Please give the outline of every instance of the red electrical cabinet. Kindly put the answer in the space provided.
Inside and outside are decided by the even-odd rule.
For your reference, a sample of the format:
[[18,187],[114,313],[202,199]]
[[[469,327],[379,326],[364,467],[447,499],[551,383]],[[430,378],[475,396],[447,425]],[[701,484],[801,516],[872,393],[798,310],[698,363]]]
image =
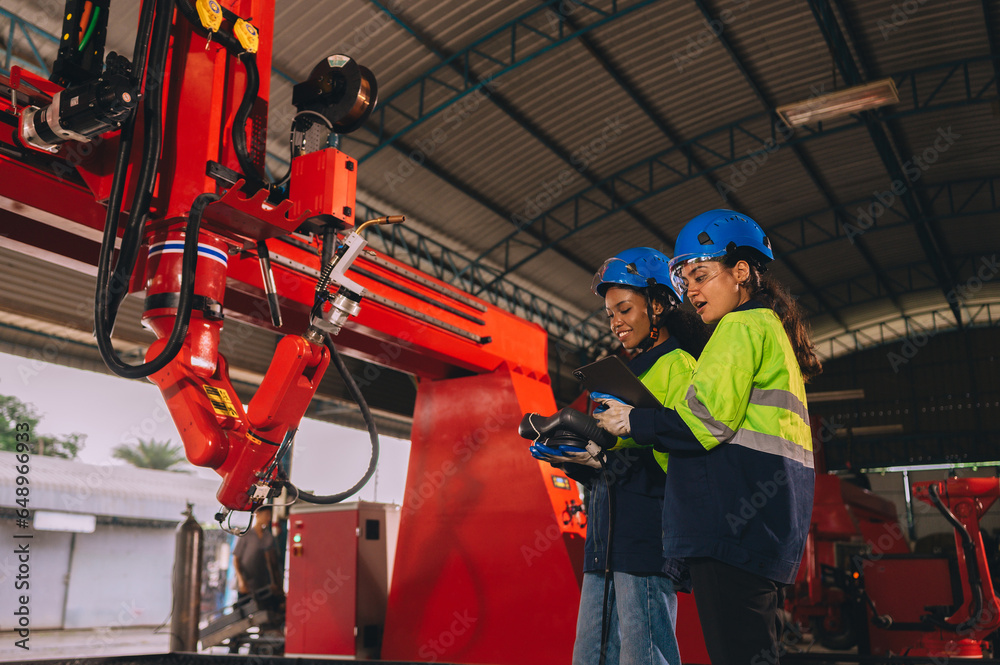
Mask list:
[[297,504],[291,508],[288,530],[288,591],[286,607],[286,656],[340,656],[371,659],[379,657],[384,629],[387,596],[399,519],[399,506],[367,502],[327,505]]

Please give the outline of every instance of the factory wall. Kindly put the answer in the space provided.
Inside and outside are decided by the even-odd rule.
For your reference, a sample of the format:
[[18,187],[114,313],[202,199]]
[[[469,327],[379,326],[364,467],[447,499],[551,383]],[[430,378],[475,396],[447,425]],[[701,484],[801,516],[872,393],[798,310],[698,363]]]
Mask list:
[[[168,617],[171,607],[171,578],[174,553],[174,524],[164,528],[98,524],[93,533],[76,533],[33,531],[30,543],[30,576],[26,593],[30,599],[31,625],[33,629],[110,628],[159,625]],[[14,629],[10,623],[18,598],[14,593],[2,593],[0,597],[0,631]],[[0,581],[5,589],[14,589],[11,572],[16,573],[17,563],[4,556],[0,561]],[[11,544],[16,530],[14,519],[0,519],[0,540]]]
[[[864,398],[846,401],[810,403],[810,413],[825,420],[824,454],[829,469],[856,469],[930,463],[992,461],[1000,458],[1000,328],[992,327],[935,334],[914,334],[902,340],[826,361],[823,373],[806,388],[811,392],[864,389]],[[881,434],[871,435],[857,428],[882,428]]]

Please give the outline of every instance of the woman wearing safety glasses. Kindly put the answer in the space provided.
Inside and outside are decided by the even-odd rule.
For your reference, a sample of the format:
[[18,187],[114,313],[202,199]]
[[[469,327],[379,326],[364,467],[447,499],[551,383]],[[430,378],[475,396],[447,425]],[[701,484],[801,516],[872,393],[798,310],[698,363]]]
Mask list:
[[[662,572],[661,522],[666,456],[636,444],[631,439],[619,440],[614,448],[604,453],[603,465],[589,453],[576,448],[555,449],[536,442],[530,449],[535,457],[561,466],[571,478],[589,487],[584,575],[572,664],[578,665],[681,665],[675,634],[677,599],[673,581]],[[668,257],[653,248],[639,247],[626,250],[605,262],[593,279],[592,291],[605,299],[605,311],[611,330],[631,357],[628,367],[664,405],[682,399],[698,355],[708,339],[708,330],[694,314],[679,309],[680,300],[671,284]]]
[[665,488],[663,526],[664,557],[684,560],[690,571],[698,611],[712,665],[777,663],[780,656],[778,614],[783,598],[783,587],[794,581],[808,534],[813,500],[814,468],[804,382],[821,371],[799,311],[788,292],[764,271],[773,256],[769,241],[760,226],[746,215],[722,209],[706,212],[692,219],[679,234],[670,268],[675,290],[688,298],[704,322],[717,325],[696,366],[684,398],[672,409],[637,409],[609,400],[607,410],[596,416],[604,430],[671,454]]

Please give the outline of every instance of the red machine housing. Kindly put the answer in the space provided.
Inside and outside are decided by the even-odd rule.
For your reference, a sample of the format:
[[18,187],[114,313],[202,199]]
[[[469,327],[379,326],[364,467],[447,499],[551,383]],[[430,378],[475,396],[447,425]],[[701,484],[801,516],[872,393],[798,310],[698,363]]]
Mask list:
[[[936,657],[982,657],[989,646],[982,641],[1000,626],[1000,604],[994,590],[979,524],[981,518],[1000,496],[1000,478],[950,478],[946,480],[913,483],[913,493],[916,498],[939,509],[955,529],[958,584],[953,590],[953,598],[943,603],[922,603],[925,611],[934,606],[950,608],[950,614],[938,617],[939,628],[927,630],[919,644],[909,651],[910,655]],[[875,605],[882,612],[877,600]]]
[[818,472],[811,529],[796,583],[789,593],[786,606],[799,625],[811,625],[817,640],[828,649],[843,650],[858,646],[859,654],[877,656],[955,657],[981,659],[990,649],[984,639],[1000,627],[1000,604],[994,592],[978,520],[998,498],[1000,480],[993,478],[972,478],[914,483],[913,496],[936,507],[935,494],[953,517],[957,550],[956,557],[912,554],[897,520],[894,504],[836,476]]
[[336,149],[327,149],[296,157],[292,162],[292,174],[290,196],[293,201],[292,216],[298,218],[308,213],[312,215],[323,215],[339,221],[344,227],[353,227],[355,220],[355,197],[357,177],[357,161]]
[[[524,411],[552,412],[555,406],[549,380],[546,331],[389,258],[376,256],[359,258],[350,277],[365,288],[360,314],[348,321],[335,340],[344,353],[417,375],[419,383],[410,466],[393,584],[387,612],[384,658],[540,665],[568,660],[574,631],[584,528],[581,516],[568,510],[580,499],[575,484],[559,472],[529,457],[515,429]],[[205,207],[199,241],[208,257],[215,251],[228,259],[199,258],[195,292],[205,305],[196,309],[182,352],[168,366],[151,377],[161,389],[192,462],[216,469],[223,477],[219,500],[233,509],[252,506],[247,489],[272,458],[284,434],[298,423],[330,360],[326,349],[304,340],[320,265],[316,254],[279,239],[299,227],[305,210],[319,205],[346,227],[352,224],[354,187],[349,159],[333,151],[295,161],[300,175],[292,174],[293,199],[276,206],[264,202],[264,191],[247,197],[239,184],[224,188],[205,174],[208,161],[239,169],[229,130],[247,80],[244,67],[216,42],[198,35],[179,13],[174,17],[165,78],[148,94],[163,94],[164,107],[162,151],[145,241],[131,289],[147,296],[146,322],[159,338],[148,350],[155,357],[172,327],[179,284],[178,256],[147,251],[162,241],[176,241],[195,198],[208,191],[222,196]],[[34,154],[23,160],[15,129],[2,124],[0,164],[0,241],[4,246],[95,275],[118,141],[115,131],[84,145],[66,144],[54,155]],[[257,393],[244,410],[227,376],[228,361],[218,352],[218,336],[225,320],[215,317],[207,301],[216,301],[223,316],[286,334]],[[227,8],[252,20],[262,38],[256,57],[260,72],[270,72],[274,6],[270,0],[234,0]],[[283,321],[280,327],[271,324],[255,244],[268,238]],[[14,80],[0,82],[18,91],[20,103],[44,105],[58,89],[36,77],[33,87]],[[249,145],[264,134],[269,91],[265,74],[249,119]],[[459,639],[446,638],[460,609],[477,619]],[[24,110],[3,97],[0,108],[15,115]],[[312,180],[303,168],[314,161],[319,164]],[[124,191],[135,189],[132,168]],[[143,135],[141,115],[134,135]],[[260,166],[262,151],[252,155]]]
[[859,638],[855,629],[857,619],[852,612],[853,604],[845,592],[829,578],[833,571],[852,571],[852,560],[867,553],[890,554],[909,554],[909,547],[897,519],[895,505],[840,477],[817,472],[810,530],[803,558],[795,584],[788,592],[787,605],[795,621],[804,626],[811,626],[818,640],[827,648],[846,649],[855,645]]
[[287,628],[285,638],[285,655],[307,656],[312,655],[367,659],[379,658],[384,626],[392,553],[398,531],[399,507],[361,501],[331,505],[295,504],[290,510],[288,526],[288,571],[289,589],[286,601]]

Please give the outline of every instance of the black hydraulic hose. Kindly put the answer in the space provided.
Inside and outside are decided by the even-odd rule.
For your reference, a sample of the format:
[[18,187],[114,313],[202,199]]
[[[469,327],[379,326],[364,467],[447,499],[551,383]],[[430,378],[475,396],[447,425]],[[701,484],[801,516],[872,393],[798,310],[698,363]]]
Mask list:
[[113,329],[119,306],[126,295],[144,237],[145,224],[147,219],[158,167],[162,142],[162,97],[160,90],[165,71],[173,12],[173,0],[157,0],[148,68],[143,89],[144,111],[144,135],[143,152],[129,219],[123,235],[119,257],[109,285],[110,293],[106,325]]
[[970,589],[973,596],[975,610],[967,621],[960,624],[954,625],[939,621],[934,621],[937,626],[958,632],[965,632],[973,628],[980,619],[983,611],[983,598],[980,574],[974,544],[971,536],[966,528],[943,502],[940,497],[937,484],[930,484],[928,488],[928,492],[934,504],[945,518],[953,527],[960,536],[965,557]]
[[[134,131],[136,116],[135,112],[128,114],[119,136],[119,148],[113,172],[112,185],[107,204],[107,209],[99,263],[97,287],[98,292],[107,287],[108,273],[104,272],[104,279],[101,279],[101,263],[105,261],[110,265],[117,233]],[[138,31],[133,50],[133,83],[137,74],[145,65],[146,55],[155,12],[155,0],[144,0],[142,4]]]
[[255,53],[244,52],[239,55],[239,59],[244,65],[247,77],[245,90],[231,128],[231,137],[234,149],[241,169],[246,177],[253,180],[252,184],[259,187],[263,181],[255,165],[251,160],[247,145],[247,126],[250,114],[259,91],[260,78]]
[[[244,65],[247,77],[246,88],[231,129],[231,137],[240,167],[250,184],[258,187],[266,183],[250,158],[246,139],[246,125],[259,91],[260,76],[256,61],[256,55],[247,51],[231,32],[220,31],[212,33],[205,29],[191,0],[176,0],[179,11],[193,26],[196,32],[222,45],[230,55],[236,56]],[[232,25],[239,17],[227,8],[222,8],[223,17]]]
[[[95,309],[96,338],[102,358],[112,372],[125,378],[143,378],[164,368],[180,351],[187,335],[194,297],[194,279],[197,263],[198,239],[202,214],[206,206],[219,199],[219,195],[206,193],[197,197],[193,203],[185,230],[185,238],[182,263],[182,284],[174,324],[166,345],[157,357],[150,361],[134,366],[122,361],[112,345],[110,327],[106,325],[107,291],[98,287]],[[102,245],[99,266],[98,283],[107,278],[110,254],[113,247],[113,237],[110,243],[106,237]]]
[[[111,329],[106,316],[107,307],[103,304],[106,298],[122,203],[136,120],[135,112],[128,114],[119,136],[119,147],[113,172],[112,184],[107,203],[107,210],[98,263],[98,272],[95,293],[95,335],[100,349],[102,330]],[[137,74],[145,65],[146,53],[149,43],[149,35],[153,24],[155,4],[154,0],[144,0],[141,9],[139,29],[133,51],[133,82]],[[110,332],[107,341],[110,347]]]
[[132,60],[132,82],[135,87],[139,87],[142,81],[149,41],[154,19],[156,0],[143,0],[142,4],[138,31],[133,49]]
[[351,395],[360,408],[368,430],[372,447],[372,452],[368,468],[363,477],[351,488],[341,493],[324,496],[319,496],[296,489],[300,498],[305,501],[318,504],[334,504],[342,501],[356,493],[371,479],[376,469],[379,456],[379,441],[377,429],[371,412],[360,390],[332,341],[329,335],[324,335],[324,344],[329,349],[333,361],[344,380]]

